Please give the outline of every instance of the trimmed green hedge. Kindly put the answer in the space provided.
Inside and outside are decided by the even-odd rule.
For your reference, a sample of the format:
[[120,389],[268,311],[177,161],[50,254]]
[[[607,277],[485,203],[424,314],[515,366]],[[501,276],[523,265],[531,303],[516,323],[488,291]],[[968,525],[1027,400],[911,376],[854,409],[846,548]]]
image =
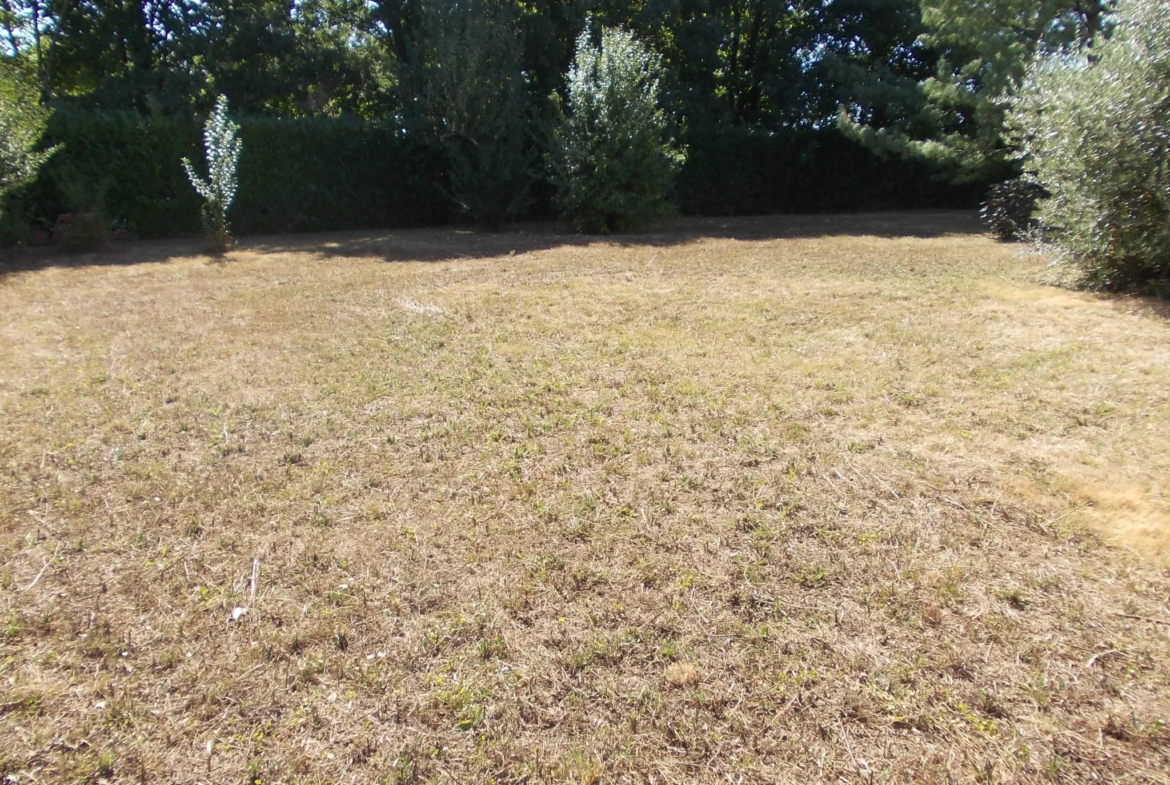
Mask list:
[[683,213],[701,215],[735,215],[789,213],[823,213],[916,208],[975,208],[987,187],[984,182],[957,187],[938,177],[940,172],[924,163],[877,155],[833,129],[766,133],[742,127],[692,135],[689,141],[687,161],[677,184],[677,199]]
[[199,198],[189,185],[179,162],[184,155],[190,156],[197,148],[200,131],[198,124],[165,118],[150,119],[130,113],[57,112],[52,114],[45,137],[46,144],[63,144],[63,148],[52,157],[35,182],[17,194],[9,207],[27,220],[51,228],[57,213],[100,210],[133,232],[150,237],[200,231]]
[[[276,119],[240,118],[242,144],[237,201],[229,211],[234,232],[241,234],[398,227],[443,223],[450,215],[440,185],[445,177],[445,163],[435,147],[410,141],[388,125],[349,118]],[[128,113],[56,111],[50,122],[45,143],[63,145],[34,183],[19,194],[12,207],[30,221],[50,227],[58,213],[99,209],[110,219],[140,238],[200,233],[200,202],[179,164],[184,155],[201,162],[201,123],[193,118],[151,117]]]
[[319,118],[291,120],[266,118],[241,121],[242,152],[239,172],[240,188],[232,224],[240,234],[397,227],[439,224],[451,218],[449,203],[441,188],[447,177],[447,162],[438,146],[410,141],[387,125],[350,118]]
[[[238,197],[229,214],[235,234],[387,228],[441,224],[454,217],[443,189],[448,177],[448,164],[438,144],[408,138],[390,124],[350,118],[285,119],[246,117],[239,120],[243,142]],[[959,188],[945,184],[924,164],[881,158],[831,129],[768,134],[745,128],[691,135],[687,160],[676,185],[676,199],[683,213],[715,215],[834,212],[923,207],[974,207],[984,191],[982,183]],[[63,145],[34,183],[17,194],[7,207],[25,222],[51,227],[58,213],[100,210],[105,216],[140,238],[200,233],[200,202],[179,164],[184,155],[201,161],[201,122],[195,118],[155,117],[130,113],[57,111],[50,120],[46,143]],[[534,204],[531,217],[551,216],[551,204]],[[552,190],[540,183],[534,192],[551,200]]]

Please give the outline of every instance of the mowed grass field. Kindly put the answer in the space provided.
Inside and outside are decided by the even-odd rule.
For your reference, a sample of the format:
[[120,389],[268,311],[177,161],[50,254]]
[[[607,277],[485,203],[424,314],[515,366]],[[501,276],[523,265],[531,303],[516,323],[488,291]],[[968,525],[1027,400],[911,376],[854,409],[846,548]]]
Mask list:
[[217,264],[188,243],[141,243],[106,255],[43,260],[0,275],[0,771],[11,783],[745,783],[1170,782],[1170,319],[1158,304],[1041,287],[1047,260],[992,241],[969,214],[941,213],[687,221],[664,233],[600,240],[534,232],[486,235],[448,230],[253,239]]

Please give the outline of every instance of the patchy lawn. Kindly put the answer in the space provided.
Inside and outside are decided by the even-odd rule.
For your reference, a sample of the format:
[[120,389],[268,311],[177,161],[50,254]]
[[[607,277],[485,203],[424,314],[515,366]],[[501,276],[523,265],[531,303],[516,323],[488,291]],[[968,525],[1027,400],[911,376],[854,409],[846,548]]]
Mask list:
[[363,783],[1167,782],[1170,778],[1170,505],[1170,322],[1157,305],[1038,287],[1045,260],[990,241],[964,213],[689,221],[670,233],[600,242],[536,232],[487,236],[443,230],[258,239],[215,264],[182,243],[152,244],[0,275],[0,771],[10,782]]

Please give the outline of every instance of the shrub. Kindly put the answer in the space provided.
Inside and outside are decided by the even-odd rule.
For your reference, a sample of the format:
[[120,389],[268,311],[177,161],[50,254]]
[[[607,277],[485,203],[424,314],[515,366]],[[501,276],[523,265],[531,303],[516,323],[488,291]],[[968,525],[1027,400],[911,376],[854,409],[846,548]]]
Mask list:
[[[230,214],[234,234],[388,228],[440,224],[450,216],[449,199],[437,185],[445,180],[448,165],[438,144],[401,131],[400,123],[368,121],[353,117],[288,118],[236,117],[247,156],[242,156],[238,170],[239,188]],[[194,118],[119,112],[56,110],[49,119],[46,139],[62,148],[44,167],[35,181],[16,191],[9,201],[14,212],[45,230],[52,228],[57,214],[95,209],[93,205],[79,204],[78,196],[97,196],[109,222],[131,236],[150,238],[199,233],[201,200],[176,160],[199,155],[201,128]]]
[[7,197],[12,191],[34,179],[42,166],[58,149],[37,150],[45,129],[49,112],[39,104],[35,90],[10,66],[0,66],[0,199]]
[[580,232],[599,233],[636,230],[673,212],[668,196],[674,172],[684,158],[667,142],[667,117],[657,104],[660,61],[630,33],[623,30],[605,29],[598,47],[592,43],[587,30],[577,40],[575,62],[568,74],[568,114],[558,135],[554,174],[559,190],[559,206],[562,217]]
[[422,134],[438,139],[449,161],[449,195],[457,212],[478,224],[494,230],[526,208],[532,177],[529,156],[525,153],[523,116],[525,93],[520,58],[522,50],[515,29],[515,5],[487,0],[473,0],[457,3],[429,0],[420,4],[418,25],[408,59],[400,69],[400,89],[411,120]]
[[207,180],[202,179],[195,171],[187,157],[182,158],[182,164],[192,185],[205,202],[202,211],[204,228],[214,253],[221,254],[230,246],[230,239],[227,212],[235,198],[238,186],[237,172],[242,145],[238,136],[239,126],[227,118],[228,105],[226,96],[220,95],[214,109],[205,126],[204,134],[205,152],[209,176]]
[[981,216],[1000,240],[1006,242],[1020,241],[1028,237],[1038,222],[1034,215],[1038,200],[1049,197],[1049,193],[1037,183],[1018,178],[994,184],[989,188],[986,199],[981,207]]
[[1040,203],[1038,218],[1059,259],[1073,264],[1085,286],[1110,290],[1141,290],[1170,292],[1170,14],[1166,13],[1165,0],[1122,0],[1117,7],[1116,28],[1110,38],[1098,38],[1090,49],[1071,57],[1042,59],[1031,66],[1027,79],[1012,108],[1011,123],[1027,170],[1052,194]]

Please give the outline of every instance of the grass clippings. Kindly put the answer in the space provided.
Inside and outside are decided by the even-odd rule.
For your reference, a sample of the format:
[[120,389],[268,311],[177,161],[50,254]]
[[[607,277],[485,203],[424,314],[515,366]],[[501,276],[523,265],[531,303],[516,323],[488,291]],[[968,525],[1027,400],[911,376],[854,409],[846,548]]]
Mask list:
[[1034,286],[1045,260],[990,241],[967,215],[943,213],[690,222],[667,234],[599,241],[528,232],[489,236],[442,230],[252,240],[214,264],[179,243],[143,243],[115,255],[36,260],[0,278],[0,773],[8,782],[373,783],[1166,782],[1170,747],[1170,583],[1166,575],[1170,329],[1155,305]]

